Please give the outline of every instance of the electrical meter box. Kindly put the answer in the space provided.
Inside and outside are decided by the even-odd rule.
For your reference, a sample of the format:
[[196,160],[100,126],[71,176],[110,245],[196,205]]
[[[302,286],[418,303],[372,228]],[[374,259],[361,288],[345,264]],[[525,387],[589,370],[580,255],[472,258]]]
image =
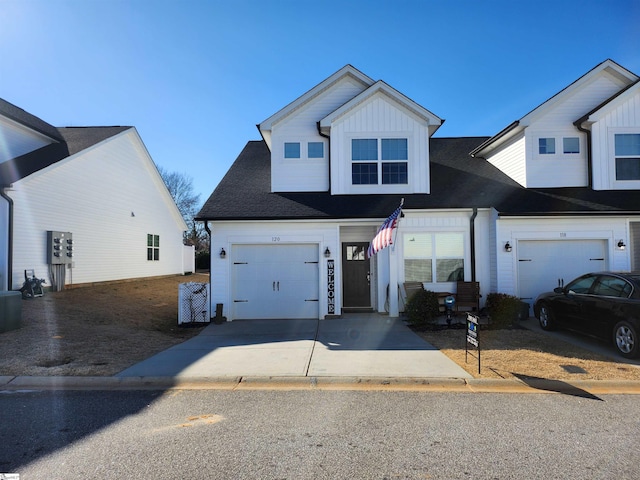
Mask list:
[[69,232],[47,231],[47,263],[51,265],[64,264],[70,264],[73,262],[74,248],[72,233]]

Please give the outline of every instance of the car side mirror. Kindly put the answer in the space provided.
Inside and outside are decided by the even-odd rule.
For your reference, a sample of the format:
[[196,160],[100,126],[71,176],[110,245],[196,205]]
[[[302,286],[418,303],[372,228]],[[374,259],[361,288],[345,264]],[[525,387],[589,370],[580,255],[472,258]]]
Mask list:
[[565,293],[565,291],[563,287],[556,287],[555,289],[554,287],[554,292],[560,294]]

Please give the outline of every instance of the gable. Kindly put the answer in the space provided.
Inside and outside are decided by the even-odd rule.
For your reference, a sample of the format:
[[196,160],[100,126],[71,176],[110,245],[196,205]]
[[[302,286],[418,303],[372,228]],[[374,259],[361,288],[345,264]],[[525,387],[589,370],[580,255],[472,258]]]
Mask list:
[[[377,88],[371,92],[367,91],[355,98],[321,121],[321,129],[331,133],[331,190],[334,195],[347,194],[429,193],[430,180],[429,161],[429,140],[431,127],[437,128],[442,121],[425,110],[420,111],[412,105],[401,101],[385,89]],[[376,148],[380,149],[374,160],[363,162],[354,160],[353,153],[354,143],[360,141],[375,142]],[[407,147],[406,158],[385,161],[383,149],[385,141],[401,141]],[[364,184],[355,184],[353,168],[360,168],[364,162],[376,169],[376,182]],[[384,168],[394,168],[399,164],[406,174],[406,180],[391,184],[387,184],[384,177]]]
[[0,187],[9,185],[65,159],[81,151],[99,143],[132,127],[71,127],[58,129],[58,135],[61,141],[49,144],[20,156],[13,158],[0,164]]

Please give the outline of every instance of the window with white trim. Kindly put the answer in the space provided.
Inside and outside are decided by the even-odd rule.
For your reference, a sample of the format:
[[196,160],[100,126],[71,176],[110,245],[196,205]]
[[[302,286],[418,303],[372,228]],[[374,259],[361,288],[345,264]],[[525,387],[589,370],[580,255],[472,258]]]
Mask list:
[[580,152],[579,137],[563,137],[563,154],[579,154]]
[[284,157],[291,159],[300,159],[300,142],[285,142],[284,147]]
[[351,146],[352,172],[352,185],[408,184],[408,138],[367,138],[365,139],[352,139]]
[[404,251],[404,281],[418,281],[428,283],[438,283],[453,282],[464,279],[464,234],[460,232],[441,232],[439,233],[409,233],[404,235],[403,243]]
[[159,261],[159,235],[149,234],[147,236],[147,261]]
[[308,150],[307,154],[308,158],[324,158],[324,142],[308,142],[307,149]]
[[555,154],[556,150],[555,149],[555,138],[551,137],[545,138],[539,138],[538,140],[539,154],[543,155],[550,154]]
[[635,181],[640,180],[640,133],[626,133],[622,134],[614,134],[615,164],[616,180],[623,181]]

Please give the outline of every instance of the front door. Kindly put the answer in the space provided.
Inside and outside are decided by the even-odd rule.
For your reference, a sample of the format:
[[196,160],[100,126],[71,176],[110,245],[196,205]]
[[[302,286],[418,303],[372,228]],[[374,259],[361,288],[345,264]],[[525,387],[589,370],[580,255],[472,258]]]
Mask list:
[[370,279],[370,261],[366,255],[369,244],[367,243],[350,242],[342,244],[343,292],[343,308],[371,308]]

